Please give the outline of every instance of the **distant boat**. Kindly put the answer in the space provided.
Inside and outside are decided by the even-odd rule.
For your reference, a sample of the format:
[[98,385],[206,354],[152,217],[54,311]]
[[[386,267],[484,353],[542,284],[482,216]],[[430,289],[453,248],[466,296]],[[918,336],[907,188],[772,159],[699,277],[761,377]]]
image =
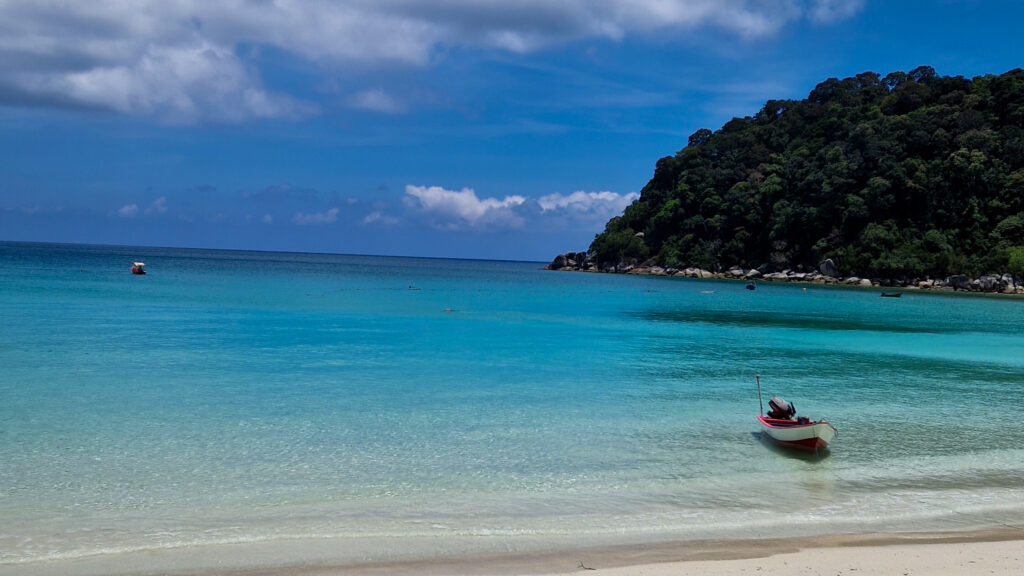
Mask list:
[[[760,414],[756,417],[761,425],[764,436],[779,446],[816,453],[827,448],[829,443],[834,439],[838,431],[826,420],[813,421],[803,416],[796,416],[796,406],[777,396],[768,401],[770,409],[767,416]],[[758,383],[759,403],[760,399],[759,376],[756,376]]]
[[880,297],[897,298],[898,298],[902,296],[902,292],[882,292]]
[[133,262],[131,269],[132,274],[138,275],[142,275],[146,274],[145,269],[145,263],[136,261],[137,262]]
[[752,291],[756,289],[756,285],[754,282],[750,282],[746,285],[746,289]]

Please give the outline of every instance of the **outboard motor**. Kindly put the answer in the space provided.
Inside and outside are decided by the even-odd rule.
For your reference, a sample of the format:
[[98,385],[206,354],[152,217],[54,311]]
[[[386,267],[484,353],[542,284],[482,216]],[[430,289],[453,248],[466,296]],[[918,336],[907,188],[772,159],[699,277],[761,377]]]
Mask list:
[[780,397],[776,396],[770,399],[768,417],[776,419],[791,419],[796,415],[795,405],[786,401]]

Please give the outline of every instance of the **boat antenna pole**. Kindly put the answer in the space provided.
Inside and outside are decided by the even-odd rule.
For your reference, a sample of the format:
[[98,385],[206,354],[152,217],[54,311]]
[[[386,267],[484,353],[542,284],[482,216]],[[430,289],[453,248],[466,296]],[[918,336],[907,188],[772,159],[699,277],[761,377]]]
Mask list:
[[755,374],[755,378],[757,382],[758,395],[759,397],[760,414],[763,415],[763,404],[759,380],[759,374]]

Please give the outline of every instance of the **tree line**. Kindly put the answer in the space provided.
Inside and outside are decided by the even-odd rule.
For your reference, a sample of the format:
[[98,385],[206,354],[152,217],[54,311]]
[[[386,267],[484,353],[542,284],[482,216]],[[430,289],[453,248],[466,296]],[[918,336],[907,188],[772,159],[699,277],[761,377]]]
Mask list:
[[843,80],[832,78],[818,84],[804,100],[769,100],[756,115],[731,120],[716,131],[698,129],[678,153],[660,159],[639,198],[608,223],[589,248],[603,267],[651,261],[664,267],[699,267],[715,271],[732,265],[767,270],[814,268],[830,257],[844,274],[894,279],[1009,272],[1024,276],[1024,69],[970,78],[938,76],[932,67],[924,66],[883,76],[869,71]]

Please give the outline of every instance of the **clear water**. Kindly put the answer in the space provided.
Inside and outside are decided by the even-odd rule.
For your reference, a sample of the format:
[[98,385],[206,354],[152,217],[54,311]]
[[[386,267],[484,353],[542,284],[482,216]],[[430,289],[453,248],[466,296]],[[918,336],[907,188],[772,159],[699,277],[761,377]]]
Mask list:
[[[335,561],[518,550],[542,547],[872,531],[964,529],[1024,523],[1024,300],[909,293],[899,299],[879,298],[878,291],[764,284],[748,293],[742,283],[546,272],[537,263],[523,263],[0,243],[0,571],[149,550],[197,550],[221,544],[332,541]],[[827,417],[840,431],[830,454],[819,459],[786,454],[764,443],[757,434],[757,372],[766,396],[780,393],[810,417]],[[148,276],[132,276],[127,269],[136,258],[147,262]]]

